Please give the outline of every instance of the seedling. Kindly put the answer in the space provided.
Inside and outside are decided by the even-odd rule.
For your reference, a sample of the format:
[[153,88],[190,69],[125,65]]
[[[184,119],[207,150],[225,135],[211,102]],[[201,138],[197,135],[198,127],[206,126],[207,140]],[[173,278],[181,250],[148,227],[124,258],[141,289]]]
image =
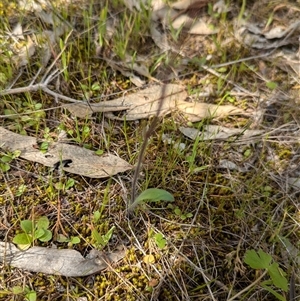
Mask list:
[[272,256],[266,253],[260,249],[257,253],[255,250],[250,250],[246,251],[245,255],[244,262],[254,269],[258,269],[265,270],[270,277],[270,279],[262,282],[260,284],[262,287],[272,294],[279,300],[284,301],[286,300],[285,296],[280,294],[271,287],[274,286],[286,292],[288,291],[288,282],[286,277],[286,273],[280,268],[278,263],[272,261]]
[[27,287],[27,286],[24,288],[20,286],[14,286],[12,289],[12,293],[15,295],[24,295],[25,297],[25,299],[23,300],[30,301],[36,301],[37,299],[37,295],[35,291]]
[[[112,236],[115,226],[112,226],[108,231],[106,234],[102,235],[94,228],[92,230],[92,244],[95,248],[99,249],[103,249],[108,243]],[[94,212],[93,217],[93,223],[95,224],[100,221],[101,216],[101,212],[97,210],[97,211]]]
[[24,232],[16,235],[13,239],[13,242],[18,245],[18,247],[22,249],[26,249],[32,245],[33,245],[36,240],[38,240],[42,242],[46,242],[51,240],[52,238],[52,233],[49,229],[48,231],[49,225],[49,221],[47,217],[45,216],[41,216],[37,221],[27,220],[22,220],[20,223],[21,228]]
[[80,242],[80,238],[77,236],[71,236],[70,238],[65,236],[66,235],[60,234],[58,234],[56,238],[57,242],[66,243],[68,243],[68,247],[70,247],[70,248],[75,244],[79,244]]
[[163,235],[160,233],[158,233],[154,235],[154,239],[156,244],[159,249],[162,249],[166,246],[167,242]]
[[66,191],[75,185],[75,180],[72,178],[70,178],[64,183],[61,181],[55,184],[55,188],[58,190]]
[[191,213],[185,213],[180,210],[182,209],[179,209],[178,207],[174,209],[174,213],[178,216],[179,216],[181,220],[187,220],[185,219],[189,218],[193,217],[193,214]]
[[115,228],[115,226],[112,226],[105,235],[102,235],[95,229],[92,230],[92,238],[93,242],[92,244],[95,248],[99,249],[103,249],[108,243],[112,236],[113,232]]
[[15,151],[13,152],[8,152],[0,156],[0,169],[4,172],[10,170],[10,166],[9,163],[10,163],[16,158],[20,156],[21,152],[22,151]]
[[16,196],[20,196],[23,195],[27,188],[27,186],[23,184],[21,184],[18,188],[17,193],[16,191]]

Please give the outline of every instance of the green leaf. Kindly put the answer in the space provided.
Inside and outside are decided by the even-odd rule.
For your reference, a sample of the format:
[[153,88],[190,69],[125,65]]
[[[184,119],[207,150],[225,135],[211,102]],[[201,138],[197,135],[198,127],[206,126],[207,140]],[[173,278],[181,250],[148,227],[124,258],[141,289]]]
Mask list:
[[20,226],[22,230],[26,233],[32,233],[34,229],[34,223],[30,220],[23,220],[20,222]]
[[35,291],[32,291],[28,292],[25,296],[25,297],[27,301],[36,301],[37,299],[37,295]]
[[33,234],[34,238],[35,239],[39,239],[44,235],[46,230],[42,229],[43,228],[38,228],[38,229],[34,231],[34,236]]
[[96,229],[93,229],[92,232],[92,237],[94,241],[95,241],[97,245],[104,246],[104,241],[102,237]]
[[266,83],[266,85],[269,89],[273,90],[277,88],[278,84],[275,82],[270,81]]
[[43,142],[42,142],[39,148],[41,152],[46,153],[49,147],[49,142],[45,141]]
[[71,178],[69,180],[68,178],[65,188],[67,190],[75,185],[75,180]]
[[100,210],[99,212],[98,210],[94,212],[93,217],[93,222],[96,223],[98,222],[101,217],[101,215]]
[[158,248],[163,249],[166,245],[167,242],[163,235],[160,233],[158,233],[154,235],[154,238],[156,243],[158,247]]
[[47,217],[45,216],[40,217],[37,221],[36,226],[37,224],[37,228],[48,229],[50,223]]
[[20,286],[14,286],[12,289],[12,293],[15,295],[23,293],[23,288]]
[[105,150],[98,149],[100,150],[95,151],[95,154],[100,155],[98,156],[103,155],[104,151]]
[[8,172],[6,171],[10,170],[10,165],[9,164],[0,162],[0,169],[4,172]]
[[178,208],[177,207],[174,211],[174,212],[177,216],[181,216],[182,215],[182,211]]
[[38,238],[41,242],[46,242],[51,240],[52,238],[52,232],[50,230],[44,229],[44,235]]
[[154,202],[159,201],[174,201],[174,199],[173,195],[166,191],[166,190],[154,188],[149,188],[142,192],[136,199],[134,203],[140,203],[146,200]]
[[66,236],[62,234],[58,234],[56,237],[56,241],[62,243],[70,241],[70,239],[66,237]]
[[266,253],[260,249],[258,252],[258,253],[254,250],[247,250],[245,254],[244,262],[254,269],[268,269],[269,266],[272,260],[272,256]]
[[76,236],[74,237],[72,236],[70,240],[70,241],[72,244],[76,244],[80,243],[80,238]]
[[286,273],[279,267],[278,263],[273,263],[268,269],[269,274],[272,280],[274,285],[279,288],[286,292],[287,292],[288,288],[288,282],[286,276],[285,278]]
[[32,236],[25,233],[19,233],[21,234],[17,234],[13,239],[13,243],[17,244],[18,245],[24,245],[31,244],[33,240]]
[[13,160],[12,156],[6,155],[5,155],[1,157],[1,161],[4,163],[9,163]]
[[102,236],[103,240],[105,244],[106,246],[107,244],[111,238],[114,230],[115,228],[115,226],[112,226],[106,234]]
[[278,293],[273,289],[269,286],[267,285],[263,282],[262,284],[261,282],[261,286],[266,290],[275,296],[278,300],[282,301],[286,301],[286,298],[282,295],[281,295]]
[[35,110],[38,110],[42,108],[43,107],[42,103],[36,103],[34,107],[35,107]]

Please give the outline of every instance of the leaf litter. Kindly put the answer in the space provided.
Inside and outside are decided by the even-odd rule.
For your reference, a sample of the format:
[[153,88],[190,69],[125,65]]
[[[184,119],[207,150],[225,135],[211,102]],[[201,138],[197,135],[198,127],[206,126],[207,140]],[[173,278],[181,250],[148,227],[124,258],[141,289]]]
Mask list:
[[62,169],[68,172],[92,178],[102,178],[109,177],[118,173],[129,170],[133,167],[121,158],[111,154],[105,154],[101,156],[96,155],[93,151],[74,145],[63,143],[54,142],[49,145],[47,152],[40,151],[37,146],[38,144],[36,138],[17,134],[0,127],[0,147],[7,151],[20,151],[20,157],[30,161],[39,163],[52,168],[59,163],[67,160],[71,164],[65,165],[61,164]]
[[73,249],[59,249],[34,246],[24,251],[17,248],[14,244],[0,241],[0,263],[6,263],[14,267],[27,270],[33,272],[39,272],[47,274],[59,275],[67,277],[82,277],[101,272],[103,270],[107,268],[112,264],[122,259],[125,255],[125,251],[122,250],[106,254],[95,249],[91,250],[85,258],[77,251]]
[[63,107],[71,111],[74,116],[84,118],[91,117],[92,113],[100,112],[125,111],[122,117],[117,117],[111,114],[105,116],[109,118],[123,120],[136,120],[148,118],[155,116],[161,101],[162,101],[161,116],[163,116],[175,111],[181,112],[188,121],[195,122],[202,120],[204,118],[224,117],[229,115],[246,113],[243,110],[231,105],[217,105],[204,103],[184,101],[188,95],[184,86],[173,84],[167,84],[166,87],[164,98],[162,99],[162,85],[154,85],[150,87],[131,94],[124,94],[124,96],[113,100],[112,101],[102,102],[98,104],[82,103],[65,104]]
[[[65,105],[75,116],[82,117],[93,114],[95,112],[112,112],[123,111],[124,115],[119,119],[134,120],[142,118],[148,118],[153,116],[153,110],[158,99],[152,100],[141,101],[138,96],[136,104],[133,99],[137,96],[134,92],[132,99],[126,103],[128,94],[119,99],[99,104],[89,104],[85,103]],[[241,42],[248,46],[249,48],[254,47],[264,49],[274,49],[279,47],[285,45],[288,39],[294,30],[293,24],[283,30],[274,29],[267,32],[267,26],[264,31],[260,28],[257,29],[248,22],[248,24],[242,23],[237,24],[236,31],[242,26],[245,31],[241,31]],[[232,114],[243,114],[243,110],[230,106],[226,107],[208,104],[189,103],[178,97],[174,104],[173,100],[168,102],[162,113],[167,114],[176,109],[190,117],[189,121],[198,121],[202,118],[215,116],[223,117]],[[205,139],[225,139],[234,136],[247,136],[251,137],[262,134],[259,131],[253,132],[249,130],[238,132],[233,129],[217,128],[209,127],[204,133]],[[169,45],[167,41],[166,32],[162,32],[160,37],[155,39],[166,41],[166,45],[160,46],[163,50],[170,50],[180,54],[180,50],[171,47],[167,48]],[[132,8],[140,9],[139,1],[127,1],[132,3],[128,6]],[[76,114],[76,107],[79,107],[80,105],[84,112],[80,116]],[[116,105],[113,109],[109,105],[113,105],[113,101],[116,101]],[[198,1],[182,1],[190,4]],[[37,143],[28,139],[25,143]],[[83,257],[73,256],[80,261]],[[59,152],[65,152],[65,148],[61,148]],[[292,68],[297,69],[297,65],[293,64]],[[55,274],[58,269],[52,270]],[[257,36],[253,40],[253,34]],[[294,62],[298,58],[294,56]],[[128,66],[120,66],[125,69]],[[75,108],[73,113],[71,107]],[[125,76],[131,76],[130,73]],[[55,154],[57,157],[57,150]],[[276,37],[275,41],[272,40]],[[109,103],[107,107],[106,103]],[[99,111],[97,111],[97,105]],[[25,154],[27,149],[25,148]],[[231,169],[237,169],[235,167]],[[11,134],[11,132],[6,134]]]

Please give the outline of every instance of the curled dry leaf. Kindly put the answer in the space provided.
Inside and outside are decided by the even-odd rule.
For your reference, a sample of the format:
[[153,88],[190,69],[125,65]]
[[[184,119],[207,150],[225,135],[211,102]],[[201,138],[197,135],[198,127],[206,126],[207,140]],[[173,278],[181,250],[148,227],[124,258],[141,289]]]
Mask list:
[[125,253],[123,250],[107,254],[94,250],[91,251],[85,259],[78,251],[71,249],[60,249],[40,247],[34,247],[30,248],[25,251],[21,251],[13,243],[0,242],[0,262],[21,269],[27,270],[33,272],[59,275],[69,277],[81,277],[97,273],[107,268],[112,263],[119,261],[124,257]]
[[41,152],[38,148],[36,138],[17,134],[0,127],[0,134],[1,148],[2,148],[8,151],[21,151],[20,157],[30,161],[37,162],[50,167],[59,166],[61,162],[70,162],[61,168],[68,172],[77,174],[93,178],[102,178],[111,176],[121,172],[123,172],[132,168],[132,166],[124,160],[116,156],[110,154],[106,154],[101,156],[96,155],[93,151],[73,145],[62,143],[58,143],[54,142],[50,144],[46,153]]

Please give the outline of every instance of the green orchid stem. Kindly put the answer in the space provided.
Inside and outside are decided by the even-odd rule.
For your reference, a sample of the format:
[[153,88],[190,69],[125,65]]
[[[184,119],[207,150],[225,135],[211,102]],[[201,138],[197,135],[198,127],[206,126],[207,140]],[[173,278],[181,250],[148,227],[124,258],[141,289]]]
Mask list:
[[254,286],[261,281],[262,277],[263,278],[266,274],[267,276],[268,270],[265,270],[263,274],[259,277],[252,283],[248,286],[236,294],[236,295],[226,301],[230,301],[237,300],[239,296],[240,296],[244,293],[248,291]]

